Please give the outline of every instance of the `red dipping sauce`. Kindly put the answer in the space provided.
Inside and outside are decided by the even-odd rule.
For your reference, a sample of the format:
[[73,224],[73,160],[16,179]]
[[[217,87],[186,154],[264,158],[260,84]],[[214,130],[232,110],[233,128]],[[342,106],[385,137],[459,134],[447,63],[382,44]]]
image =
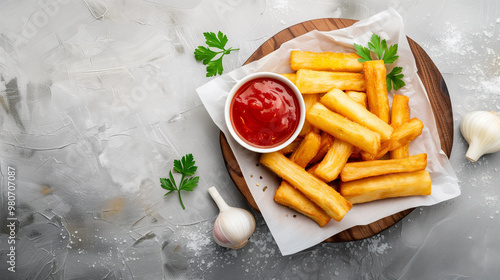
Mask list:
[[249,81],[239,88],[233,97],[230,108],[230,116],[235,131],[245,142],[254,147],[263,148],[275,147],[287,141],[295,133],[300,121],[300,105],[297,97],[289,86],[282,82],[272,78],[264,77],[254,79]]

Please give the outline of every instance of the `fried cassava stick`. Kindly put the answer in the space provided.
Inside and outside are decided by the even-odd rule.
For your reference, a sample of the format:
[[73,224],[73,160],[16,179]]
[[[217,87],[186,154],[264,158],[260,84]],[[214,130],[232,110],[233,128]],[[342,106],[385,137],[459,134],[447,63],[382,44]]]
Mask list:
[[353,146],[350,144],[339,139],[335,138],[331,147],[321,162],[317,164],[317,166],[314,171],[314,174],[326,182],[330,182],[336,179],[341,172],[344,166],[347,162],[353,150]]
[[392,134],[390,139],[382,143],[379,151],[375,153],[370,153],[362,152],[363,160],[375,160],[380,158],[388,152],[402,147],[409,144],[413,140],[421,134],[424,126],[422,122],[418,118],[413,118],[408,121],[397,127]]
[[362,203],[387,198],[406,196],[427,195],[431,195],[431,181],[430,174],[425,170],[420,170],[422,171],[384,175],[366,178],[348,182],[340,182],[339,190],[342,195],[352,203]]
[[394,130],[391,126],[372,113],[363,106],[351,98],[345,93],[338,89],[332,89],[320,99],[321,103],[331,110],[340,114],[355,122],[381,134],[382,141],[389,139]]
[[415,171],[424,170],[427,165],[427,154],[422,153],[420,154],[408,157],[396,159],[353,162],[345,164],[340,175],[341,180],[344,182],[375,176],[394,173],[412,172]]
[[361,73],[341,72],[319,71],[304,69],[299,69],[296,74],[296,85],[301,93],[303,94],[326,93],[333,88],[337,88],[342,90],[365,91],[365,76]]
[[274,198],[275,202],[288,207],[310,218],[316,222],[320,227],[324,227],[330,220],[330,218],[322,209],[296,189],[287,182],[283,180],[282,182],[276,191]]
[[357,60],[361,57],[355,53],[345,53],[323,52],[314,52],[306,51],[292,50],[290,54],[290,68],[295,71],[301,69],[321,70],[330,71],[355,72],[360,72],[364,69],[362,63]]
[[353,145],[370,154],[375,154],[379,151],[381,143],[381,138],[380,134],[352,121],[341,115],[333,112],[320,103],[316,103],[306,112],[306,120],[314,126],[330,134],[334,137],[342,140]]
[[349,202],[330,186],[305,170],[305,169],[294,163],[279,152],[275,152],[271,153],[263,153],[260,158],[260,163],[265,166],[289,183],[321,208],[332,218],[337,221],[342,220],[345,215],[351,208],[352,204]]
[[371,112],[387,123],[390,123],[390,112],[389,101],[387,93],[386,68],[383,60],[373,60],[371,61],[367,61],[363,63],[363,70],[365,77],[365,83],[366,91],[368,99],[368,107]]
[[305,168],[309,163],[317,154],[321,147],[321,138],[320,134],[313,131],[310,131],[304,138],[300,143],[299,147],[294,151],[290,157],[290,160],[302,167]]
[[[410,119],[409,97],[402,95],[394,95],[392,104],[391,117],[391,125],[394,129],[406,122]],[[396,159],[397,158],[403,158],[409,156],[409,145],[407,144],[400,148],[390,151],[390,158]]]

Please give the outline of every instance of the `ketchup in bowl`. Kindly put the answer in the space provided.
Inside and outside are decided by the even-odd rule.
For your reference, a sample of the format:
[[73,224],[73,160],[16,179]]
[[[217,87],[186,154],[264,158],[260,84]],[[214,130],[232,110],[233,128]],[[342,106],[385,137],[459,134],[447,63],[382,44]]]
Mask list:
[[267,152],[277,150],[291,142],[298,134],[303,124],[305,115],[302,97],[294,85],[285,78],[277,74],[271,73],[257,73],[250,77],[241,81],[233,90],[229,97],[231,98],[228,109],[226,107],[226,118],[229,114],[229,119],[228,126],[232,134],[236,134],[238,142],[249,145],[251,150],[262,152]]

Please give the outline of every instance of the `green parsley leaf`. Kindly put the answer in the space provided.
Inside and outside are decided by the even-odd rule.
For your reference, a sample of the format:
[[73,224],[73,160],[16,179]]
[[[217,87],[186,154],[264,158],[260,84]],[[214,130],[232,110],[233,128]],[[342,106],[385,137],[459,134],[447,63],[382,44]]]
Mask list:
[[168,190],[170,191],[166,193],[165,196],[169,193],[175,190],[176,190],[176,188],[172,183],[171,181],[165,178],[160,178],[161,186],[163,188]]
[[194,158],[192,154],[187,154],[180,159],[182,160],[174,160],[174,172],[180,173],[182,176],[178,187],[176,183],[172,171],[169,171],[169,178],[160,178],[161,187],[169,191],[163,196],[166,196],[174,191],[178,191],[179,200],[183,209],[185,209],[181,196],[181,190],[188,191],[193,191],[199,182],[199,177],[185,177],[188,176],[193,176],[197,170],[198,167],[195,164]]
[[199,177],[191,177],[185,180],[183,185],[181,186],[181,190],[189,191],[193,191],[194,187],[196,187],[197,186],[199,181]]
[[357,51],[357,54],[363,58],[357,60],[360,62],[364,62],[372,60],[371,55],[371,53],[369,49],[358,44],[355,44],[354,42],[354,46]]
[[[225,47],[228,41],[228,37],[220,31],[216,34],[213,32],[207,32],[203,33],[205,38],[205,42],[208,47],[203,46],[199,46],[195,49],[194,54],[196,61],[202,61],[203,65],[207,65],[207,71],[206,77],[216,76],[217,74],[221,75],[223,71],[223,67],[222,60],[223,56],[231,53],[231,52],[240,49],[235,49],[231,48],[227,49]],[[214,51],[209,48],[215,48],[221,51]],[[218,55],[220,55],[218,59],[212,60]]]
[[195,50],[194,54],[197,61],[202,61],[203,64],[206,65],[210,62],[210,60],[214,58],[218,53],[213,51],[208,48],[201,46]]
[[218,74],[221,75],[223,71],[222,56],[219,59],[212,61],[209,62],[207,66],[207,77],[212,76],[214,76]]
[[406,85],[404,81],[401,79],[405,76],[402,73],[402,67],[394,67],[390,73],[388,74],[386,79],[388,91],[392,89],[397,90],[401,88]]
[[385,64],[390,64],[395,62],[395,61],[400,57],[396,55],[398,49],[398,45],[397,44],[393,44],[395,45],[392,45],[385,50],[383,59]]
[[387,48],[386,40],[381,41],[381,39],[379,35],[373,34],[371,38],[371,40],[368,44],[369,48],[377,55],[379,59],[383,59],[385,49]]
[[217,36],[212,32],[206,32],[205,31],[204,36],[206,40],[206,44],[209,46],[217,48],[222,50],[225,49],[225,46],[228,41],[226,34],[225,36],[220,30],[217,35]]
[[[398,45],[396,44],[387,47],[387,40],[381,40],[380,36],[373,34],[367,48],[355,43],[354,42],[354,47],[361,58],[358,59],[361,63],[372,60],[371,53],[372,51],[377,57],[377,59],[384,61],[384,64],[390,64],[394,63],[400,57],[397,55]],[[387,74],[386,80],[387,86],[387,90],[389,91],[393,89],[397,90],[406,85],[403,80],[404,74],[402,74],[402,67],[394,67],[391,73]]]
[[195,164],[194,158],[192,154],[188,154],[185,156],[181,158],[183,159],[179,160],[174,160],[174,169],[175,171],[186,175],[187,176],[193,176],[197,169],[197,165],[196,167]]

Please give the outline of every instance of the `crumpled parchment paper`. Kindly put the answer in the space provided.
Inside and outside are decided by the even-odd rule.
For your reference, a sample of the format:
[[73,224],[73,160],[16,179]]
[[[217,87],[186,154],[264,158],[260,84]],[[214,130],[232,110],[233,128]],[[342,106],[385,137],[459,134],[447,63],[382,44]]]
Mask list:
[[[347,28],[327,32],[313,31],[286,42],[277,50],[262,58],[212,80],[196,90],[214,123],[224,132],[233,151],[249,188],[282,254],[290,255],[315,245],[344,230],[357,225],[365,225],[409,208],[433,205],[461,195],[458,180],[447,157],[440,148],[440,141],[433,113],[424,87],[417,74],[417,67],[406,37],[401,16],[392,8],[364,20],[362,20]],[[396,62],[397,66],[402,66],[406,86],[397,92],[410,97],[410,118],[417,117],[424,123],[423,133],[410,144],[410,155],[427,152],[428,158],[427,170],[431,173],[432,185],[432,194],[428,196],[420,196],[388,199],[367,203],[354,205],[341,222],[332,221],[322,229],[308,218],[278,204],[273,201],[274,192],[281,180],[266,168],[257,164],[259,155],[243,148],[229,135],[224,118],[224,103],[231,88],[240,79],[251,73],[265,71],[280,73],[291,72],[289,65],[290,50],[297,49],[318,52],[322,51],[341,52],[355,52],[353,42],[366,47],[373,33],[387,40],[388,46],[397,43],[399,58]],[[388,94],[392,101],[392,91]]]

